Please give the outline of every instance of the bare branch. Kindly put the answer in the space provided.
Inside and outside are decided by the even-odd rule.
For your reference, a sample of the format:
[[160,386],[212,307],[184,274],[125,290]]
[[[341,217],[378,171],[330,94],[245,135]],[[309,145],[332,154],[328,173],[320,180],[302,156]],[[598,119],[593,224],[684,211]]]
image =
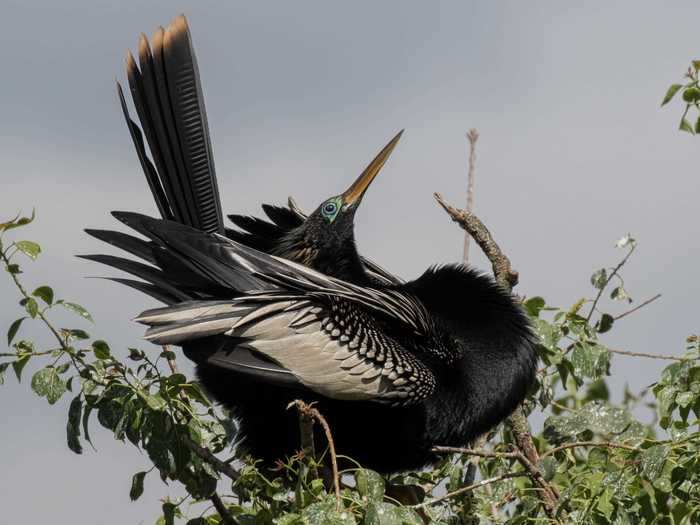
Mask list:
[[528,474],[524,472],[512,472],[485,479],[465,487],[462,487],[437,498],[412,506],[412,508],[418,509],[433,506],[446,500],[474,490],[481,487],[507,479],[527,476]]
[[638,451],[639,449],[635,447],[618,443],[606,442],[583,441],[583,442],[568,443],[551,449],[542,454],[541,459],[555,454],[563,450],[567,449],[583,447],[590,448],[599,448],[622,449],[630,451]]
[[[468,177],[467,194],[466,207],[465,209],[467,213],[472,213],[474,206],[475,170],[476,154],[475,156],[476,147],[476,143],[479,137],[479,132],[475,129],[471,129],[467,132],[466,136],[469,142],[469,152]],[[469,244],[470,236],[468,232],[465,232],[464,245],[463,262],[467,263],[469,259]]]
[[[477,216],[464,210],[459,210],[446,203],[439,193],[434,193],[435,198],[452,219],[473,237],[491,263],[496,281],[509,290],[518,283],[518,273],[513,269],[510,261],[495,241],[487,228]],[[523,408],[519,405],[508,419],[518,448],[514,451],[518,454],[517,458],[528,471],[534,482],[542,488],[539,494],[545,510],[550,519],[556,521],[556,508],[559,495],[555,488],[546,481],[541,471],[537,466],[539,462],[539,456],[533,440]]]
[[235,481],[239,479],[240,475],[231,465],[221,460],[209,450],[198,445],[187,436],[183,434],[182,439],[188,448],[202,459],[211,465],[214,469],[230,478],[230,479]]
[[337,456],[334,442],[330,428],[326,420],[316,408],[312,404],[308,404],[300,400],[296,400],[289,404],[287,408],[295,406],[299,412],[305,416],[315,420],[322,426],[328,443],[331,460],[332,473],[335,492],[337,510],[341,509],[340,479],[337,461]]
[[210,498],[214,506],[221,517],[223,525],[235,525],[236,521],[234,520],[228,509],[223,502],[220,496],[215,492],[214,492]]
[[663,296],[659,293],[635,307],[623,313],[618,315],[613,318],[616,321],[627,316],[628,315],[633,313]]
[[472,213],[462,210],[457,209],[447,203],[439,193],[435,193],[434,197],[452,219],[453,221],[458,223],[477,243],[484,252],[492,264],[494,274],[496,278],[497,282],[510,289],[516,285],[518,281],[518,273],[513,270],[510,261],[494,240],[490,232],[477,216]]
[[673,356],[640,352],[635,352],[623,350],[615,349],[608,348],[608,351],[615,354],[623,355],[633,357],[639,357],[662,360],[682,361],[691,361],[700,359],[700,357],[689,357]]

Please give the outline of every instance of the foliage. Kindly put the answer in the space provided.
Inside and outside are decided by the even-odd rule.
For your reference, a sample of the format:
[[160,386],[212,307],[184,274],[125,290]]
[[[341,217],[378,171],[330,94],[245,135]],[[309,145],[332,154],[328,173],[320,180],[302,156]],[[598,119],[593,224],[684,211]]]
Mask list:
[[[258,468],[251,459],[221,460],[220,454],[230,454],[236,431],[228,415],[212,404],[198,383],[177,372],[174,353],[165,346],[154,359],[152,351],[112,349],[106,341],[90,336],[92,318],[85,307],[62,298],[48,285],[25,289],[21,265],[40,256],[42,248],[34,241],[6,239],[33,221],[34,215],[0,223],[0,255],[5,270],[19,291],[22,314],[7,330],[8,352],[0,354],[0,384],[11,367],[18,381],[30,359],[43,364],[30,380],[31,389],[52,405],[64,396],[72,396],[67,415],[66,437],[68,448],[79,455],[91,441],[90,426],[96,421],[122,442],[128,442],[145,451],[153,467],[133,474],[129,494],[132,500],[143,497],[145,476],[154,475],[184,484],[189,496],[179,501],[165,501],[157,525],[185,521],[190,525],[227,523],[300,524],[420,524],[427,520],[436,523],[500,523],[691,524],[700,521],[700,360],[700,339],[690,336],[685,355],[673,357],[649,392],[625,392],[621,403],[612,404],[606,380],[614,366],[612,357],[624,352],[607,347],[603,338],[628,314],[615,315],[607,309],[632,302],[620,272],[635,250],[636,242],[629,234],[616,243],[623,254],[618,265],[599,269],[592,274],[593,299],[582,298],[566,309],[551,307],[539,296],[522,300],[539,336],[540,371],[525,404],[526,411],[546,414],[542,432],[533,436],[540,458],[535,465],[515,446],[512,429],[503,425],[462,453],[448,454],[432,469],[385,478],[360,466],[343,472],[340,499],[317,474],[325,460],[300,452],[271,472]],[[55,345],[40,349],[28,335],[31,323],[40,323],[55,337]],[[76,313],[81,327],[56,328],[49,319],[57,307]],[[641,423],[639,412],[649,406],[657,416],[652,423]],[[547,509],[541,496],[548,489],[556,496],[554,509]],[[402,492],[414,494],[413,505],[396,500]]]
[[[680,91],[682,100],[685,104],[685,108],[680,121],[679,126],[679,130],[692,134],[696,134],[700,133],[700,85],[698,76],[700,69],[700,60],[693,60],[684,77],[684,83],[673,83],[667,90],[660,106],[668,104]],[[695,115],[689,115],[691,108],[695,111]]]

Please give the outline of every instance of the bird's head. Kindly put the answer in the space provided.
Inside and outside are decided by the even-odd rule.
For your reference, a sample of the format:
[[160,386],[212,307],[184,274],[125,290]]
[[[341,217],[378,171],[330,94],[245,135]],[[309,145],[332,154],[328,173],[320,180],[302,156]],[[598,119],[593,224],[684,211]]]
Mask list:
[[343,261],[350,265],[359,262],[354,240],[354,217],[360,203],[370,185],[380,172],[402,135],[403,129],[381,150],[349,188],[342,193],[325,199],[294,234],[304,252],[299,252],[298,261],[311,266],[318,270],[344,278]]

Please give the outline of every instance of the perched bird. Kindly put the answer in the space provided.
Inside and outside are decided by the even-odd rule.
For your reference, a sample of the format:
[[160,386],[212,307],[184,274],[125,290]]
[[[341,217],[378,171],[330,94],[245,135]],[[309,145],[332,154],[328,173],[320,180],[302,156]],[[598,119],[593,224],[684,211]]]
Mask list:
[[162,300],[167,306],[143,312],[136,320],[148,326],[145,338],[155,343],[179,345],[196,364],[200,380],[216,399],[232,409],[240,423],[244,450],[270,463],[300,449],[297,417],[285,408],[294,398],[314,401],[330,423],[338,451],[381,473],[419,468],[437,459],[430,450],[436,445],[463,445],[499,423],[522,401],[534,377],[536,359],[534,340],[526,315],[511,295],[488,277],[461,265],[435,266],[413,281],[403,282],[359,256],[354,242],[353,219],[356,205],[394,147],[397,135],[346,193],[326,200],[308,218],[291,208],[264,208],[272,222],[235,216],[234,222],[246,232],[223,228],[196,62],[184,18],[179,18],[166,30],[157,31],[151,52],[144,36],[140,43],[140,72],[131,58],[127,66],[133,99],[156,166],[149,162],[138,126],[126,117],[163,220],[121,211],[112,215],[147,239],[101,230],[87,232],[129,252],[145,262],[109,256],[86,256],[136,275],[140,280],[116,279]]

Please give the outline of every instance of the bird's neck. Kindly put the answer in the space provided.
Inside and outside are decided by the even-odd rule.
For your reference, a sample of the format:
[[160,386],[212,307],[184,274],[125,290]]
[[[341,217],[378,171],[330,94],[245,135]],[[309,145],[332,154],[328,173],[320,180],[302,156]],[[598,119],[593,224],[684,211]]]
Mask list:
[[303,230],[291,231],[280,245],[279,255],[333,277],[357,284],[364,285],[370,284],[370,279],[365,271],[355,244],[354,236],[350,235],[341,239],[336,239],[331,242],[321,242]]

